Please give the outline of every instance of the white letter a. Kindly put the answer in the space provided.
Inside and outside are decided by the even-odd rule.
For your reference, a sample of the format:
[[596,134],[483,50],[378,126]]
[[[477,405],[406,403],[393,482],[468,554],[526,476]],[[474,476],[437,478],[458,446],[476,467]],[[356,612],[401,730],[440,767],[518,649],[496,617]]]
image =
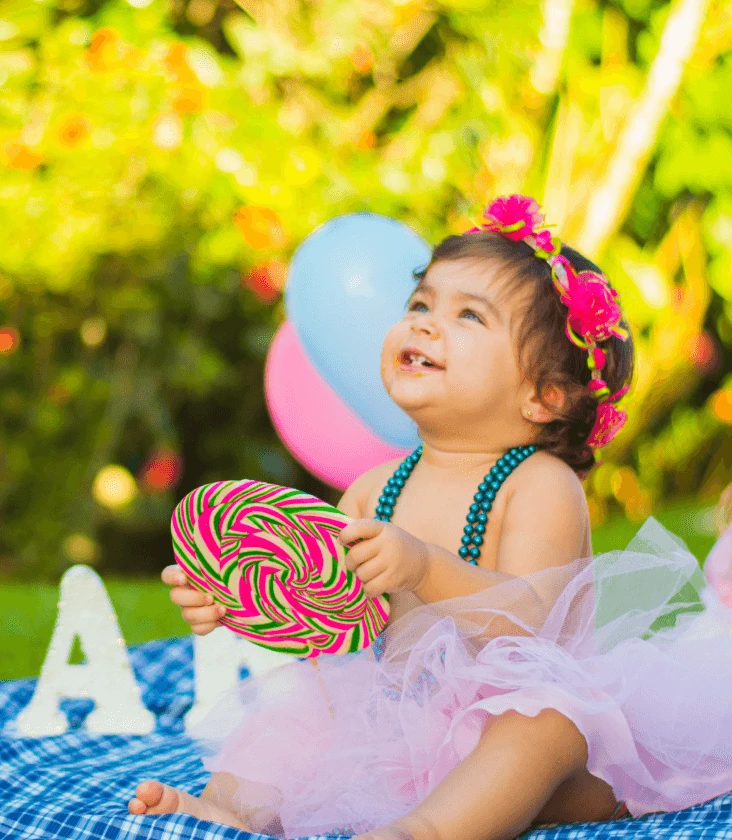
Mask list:
[[[57,619],[50,645],[32,700],[16,719],[20,734],[34,737],[61,734],[68,730],[68,721],[59,708],[59,699],[66,697],[92,698],[97,706],[86,718],[85,724],[88,731],[113,734],[147,734],[155,728],[155,717],[143,704],[111,601],[99,575],[88,566],[78,565],[69,568],[61,580]],[[77,635],[86,658],[86,664],[68,665],[73,642]]]

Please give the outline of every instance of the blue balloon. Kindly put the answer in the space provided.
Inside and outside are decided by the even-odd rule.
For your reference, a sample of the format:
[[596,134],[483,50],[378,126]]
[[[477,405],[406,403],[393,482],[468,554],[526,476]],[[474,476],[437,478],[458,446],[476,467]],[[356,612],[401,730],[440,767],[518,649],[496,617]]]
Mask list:
[[407,301],[415,286],[413,271],[427,266],[432,250],[417,233],[402,222],[373,213],[353,213],[340,216],[320,226],[302,242],[293,256],[285,290],[286,311],[304,350],[318,371],[341,398],[378,437],[396,447],[416,447],[420,442],[416,424],[389,396],[382,383],[380,373],[381,348],[387,331],[405,314]]

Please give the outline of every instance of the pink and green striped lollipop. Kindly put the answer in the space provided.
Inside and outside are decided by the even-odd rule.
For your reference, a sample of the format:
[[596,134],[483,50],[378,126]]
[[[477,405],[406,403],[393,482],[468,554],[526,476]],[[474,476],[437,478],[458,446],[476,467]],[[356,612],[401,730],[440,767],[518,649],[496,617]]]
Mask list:
[[386,624],[389,613],[389,595],[368,599],[359,578],[342,563],[348,550],[334,538],[353,519],[318,498],[294,489],[251,480],[214,482],[192,491],[176,506],[171,523],[175,560],[195,588],[209,593],[228,610],[221,623],[237,633],[266,648],[308,658],[325,653],[344,654],[368,647]]

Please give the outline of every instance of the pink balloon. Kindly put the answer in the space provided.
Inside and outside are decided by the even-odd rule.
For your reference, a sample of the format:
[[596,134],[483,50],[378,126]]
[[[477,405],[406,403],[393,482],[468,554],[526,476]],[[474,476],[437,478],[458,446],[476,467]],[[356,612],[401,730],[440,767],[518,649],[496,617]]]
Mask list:
[[393,459],[406,457],[412,450],[398,449],[376,437],[340,399],[321,376],[306,355],[290,322],[285,319],[272,339],[265,362],[264,379],[265,399],[276,431],[293,456],[317,477],[340,490],[346,489],[357,477],[373,467]]

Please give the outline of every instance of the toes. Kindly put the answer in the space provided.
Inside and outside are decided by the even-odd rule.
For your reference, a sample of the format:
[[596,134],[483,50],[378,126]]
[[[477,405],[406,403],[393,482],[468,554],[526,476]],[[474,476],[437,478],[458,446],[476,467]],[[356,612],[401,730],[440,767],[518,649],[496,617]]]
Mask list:
[[158,806],[163,796],[164,790],[164,786],[160,783],[152,780],[143,782],[136,788],[136,798],[144,804],[146,808]]
[[144,802],[137,798],[132,798],[128,803],[128,809],[129,813],[136,815],[141,815],[146,813],[147,807]]
[[154,780],[148,780],[137,786],[136,796],[146,807],[145,814],[156,815],[172,813],[179,811],[186,811],[187,809],[181,806],[181,792],[174,788]]

